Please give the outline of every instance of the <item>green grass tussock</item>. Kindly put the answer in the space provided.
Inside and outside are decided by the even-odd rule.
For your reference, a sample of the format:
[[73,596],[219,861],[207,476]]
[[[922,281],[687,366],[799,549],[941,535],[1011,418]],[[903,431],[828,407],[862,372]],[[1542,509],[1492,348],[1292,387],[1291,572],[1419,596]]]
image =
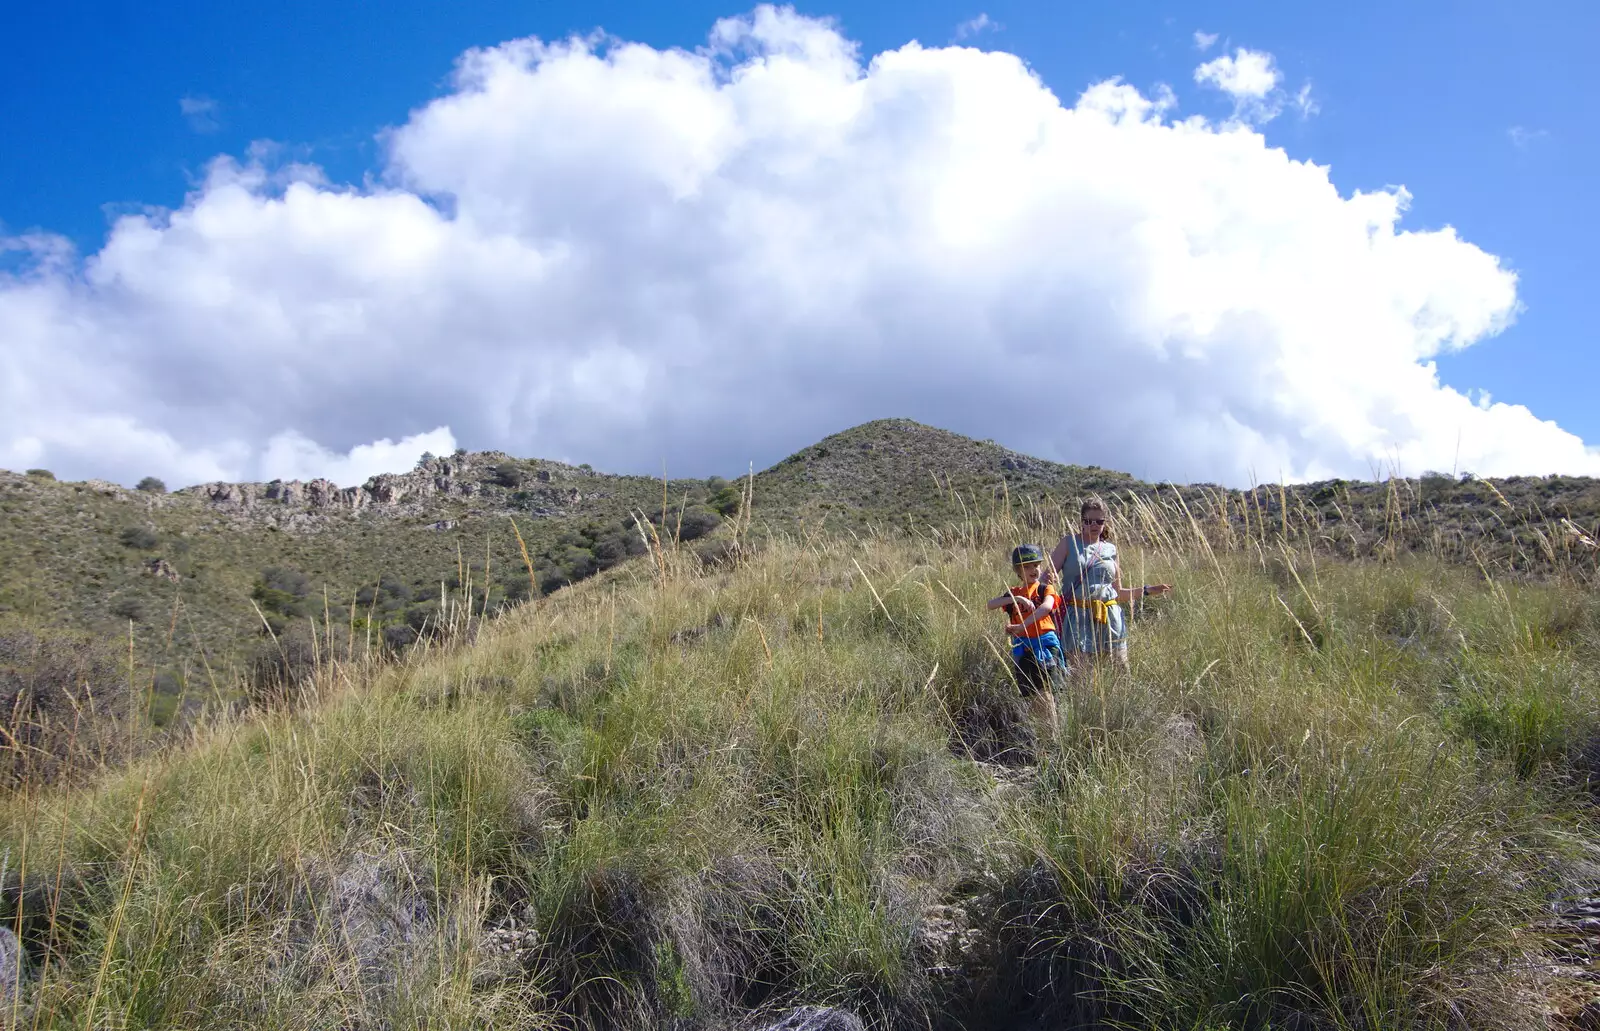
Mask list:
[[1122,541],[1128,582],[1177,582],[1181,594],[1138,613],[1131,672],[1100,668],[1062,689],[1057,732],[1033,726],[1006,669],[999,619],[981,604],[1005,585],[1004,547],[1045,527],[973,520],[935,538],[771,539],[709,567],[686,550],[657,552],[480,626],[474,640],[426,639],[389,667],[321,657],[304,702],[215,723],[81,786],[21,787],[0,801],[4,919],[24,940],[30,973],[10,1005],[22,1027],[711,1028],[799,1002],[849,1005],[877,1027],[1428,1028],[1546,1026],[1548,940],[1537,924],[1553,898],[1580,889],[1597,840],[1588,788],[1600,742],[1600,613],[1591,592],[1567,581],[1509,584],[1423,556],[1357,561],[1130,521]]

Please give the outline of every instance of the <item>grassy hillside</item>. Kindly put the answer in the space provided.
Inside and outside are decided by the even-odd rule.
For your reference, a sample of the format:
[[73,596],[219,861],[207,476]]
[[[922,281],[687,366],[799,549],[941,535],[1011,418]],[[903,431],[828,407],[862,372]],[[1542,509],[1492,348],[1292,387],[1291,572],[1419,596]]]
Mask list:
[[798,1003],[837,1003],[879,1027],[1536,1028],[1591,1001],[1587,931],[1547,920],[1564,898],[1598,894],[1591,779],[1600,749],[1600,600],[1569,573],[1520,584],[1421,554],[1334,560],[1308,536],[1228,535],[1173,506],[1130,511],[1119,525],[1130,580],[1172,580],[1180,593],[1136,620],[1132,674],[1102,673],[1063,690],[1058,735],[1032,728],[1000,660],[1000,620],[981,605],[1006,583],[1005,548],[1050,528],[1003,518],[967,519],[921,535],[772,537],[736,564],[707,567],[685,548],[641,558],[449,640],[425,641],[398,665],[374,665],[330,642],[304,704],[218,724],[77,788],[21,789],[0,804],[5,920],[26,942],[29,973],[12,1005],[19,1027],[717,1028]]
[[[664,483],[644,477],[608,476],[552,463],[476,456],[469,496],[434,495],[419,502],[346,511],[319,511],[305,504],[214,504],[202,490],[152,494],[103,483],[67,483],[0,472],[0,628],[78,632],[125,656],[133,645],[140,679],[210,693],[215,679],[227,692],[269,641],[262,626],[264,615],[278,635],[303,636],[327,618],[389,645],[405,645],[432,626],[441,602],[471,586],[478,606],[492,611],[537,592],[553,590],[646,549],[631,512],[661,522]],[[715,525],[717,518],[695,504],[707,496],[703,482],[674,480],[666,485],[669,529],[677,530],[681,511]],[[537,573],[531,584],[512,521],[516,521]]]
[[[241,680],[260,685],[306,665],[331,625],[378,649],[400,650],[437,631],[442,606],[470,594],[476,607],[490,612],[586,578],[646,549],[648,535],[715,539],[698,545],[709,561],[725,553],[725,515],[744,518],[753,537],[878,532],[912,535],[1018,514],[1040,523],[1043,539],[1057,535],[1084,494],[1104,494],[1123,510],[1180,504],[1220,543],[1297,534],[1331,555],[1368,557],[1415,550],[1522,575],[1546,575],[1577,562],[1594,566],[1600,527],[1600,483],[1560,477],[1484,481],[1438,476],[1373,484],[1335,482],[1237,492],[1201,485],[1159,486],[1096,467],[1055,464],[905,420],[883,420],[833,435],[745,481],[654,480],[487,452],[426,459],[412,475],[376,477],[354,505],[321,505],[298,485],[208,485],[167,494],[0,473],[0,707],[11,707],[17,691],[53,634],[80,635],[51,647],[94,650],[93,668],[116,673],[95,689],[150,694],[149,711],[166,720],[181,702],[238,698]],[[530,583],[513,519],[535,571]]]
[[792,530],[925,529],[1015,512],[1046,523],[1046,537],[1061,532],[1083,496],[1096,493],[1122,505],[1182,503],[1222,535],[1253,537],[1306,534],[1326,551],[1354,557],[1404,550],[1425,552],[1525,573],[1542,574],[1566,563],[1575,549],[1588,554],[1578,535],[1600,539],[1600,480],[1584,477],[1514,477],[1490,480],[1434,473],[1369,482],[1339,480],[1237,491],[1204,484],[1153,484],[1095,466],[1064,465],[1012,452],[989,441],[977,441],[906,420],[883,420],[858,426],[800,451],[755,478],[755,505],[762,522]]

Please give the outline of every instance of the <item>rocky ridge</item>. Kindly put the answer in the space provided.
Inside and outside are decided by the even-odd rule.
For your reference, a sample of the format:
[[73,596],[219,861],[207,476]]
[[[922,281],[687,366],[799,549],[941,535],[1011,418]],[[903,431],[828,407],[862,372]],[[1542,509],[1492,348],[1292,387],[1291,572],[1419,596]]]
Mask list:
[[171,497],[195,499],[224,514],[292,529],[308,528],[331,519],[358,517],[413,516],[438,513],[442,502],[470,506],[469,514],[511,509],[535,517],[565,516],[584,501],[606,498],[610,493],[599,485],[609,477],[584,468],[546,460],[518,460],[501,451],[459,452],[449,456],[425,456],[411,472],[373,476],[360,486],[341,488],[329,479],[205,483],[177,490]]

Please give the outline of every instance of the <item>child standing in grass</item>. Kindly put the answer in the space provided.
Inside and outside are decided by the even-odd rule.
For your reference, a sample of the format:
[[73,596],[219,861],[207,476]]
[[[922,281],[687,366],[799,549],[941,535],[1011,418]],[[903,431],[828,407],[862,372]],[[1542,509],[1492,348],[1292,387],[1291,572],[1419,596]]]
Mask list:
[[1008,617],[1007,633],[1012,637],[1012,657],[1019,689],[1028,700],[1034,716],[1054,733],[1058,727],[1054,687],[1064,665],[1055,619],[1060,604],[1058,591],[1041,581],[1044,552],[1038,545],[1025,544],[1013,549],[1010,559],[1020,583],[987,603],[988,609],[1003,609]]

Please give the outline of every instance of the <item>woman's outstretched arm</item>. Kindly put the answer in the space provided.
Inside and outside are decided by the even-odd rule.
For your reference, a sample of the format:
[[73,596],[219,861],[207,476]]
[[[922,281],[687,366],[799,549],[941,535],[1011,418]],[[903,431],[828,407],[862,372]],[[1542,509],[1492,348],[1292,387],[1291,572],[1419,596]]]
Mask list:
[[1119,602],[1130,602],[1135,599],[1146,596],[1157,596],[1172,593],[1173,587],[1169,584],[1148,585],[1126,588],[1121,584],[1120,570],[1114,580],[1114,586],[1116,593],[1116,597]]

